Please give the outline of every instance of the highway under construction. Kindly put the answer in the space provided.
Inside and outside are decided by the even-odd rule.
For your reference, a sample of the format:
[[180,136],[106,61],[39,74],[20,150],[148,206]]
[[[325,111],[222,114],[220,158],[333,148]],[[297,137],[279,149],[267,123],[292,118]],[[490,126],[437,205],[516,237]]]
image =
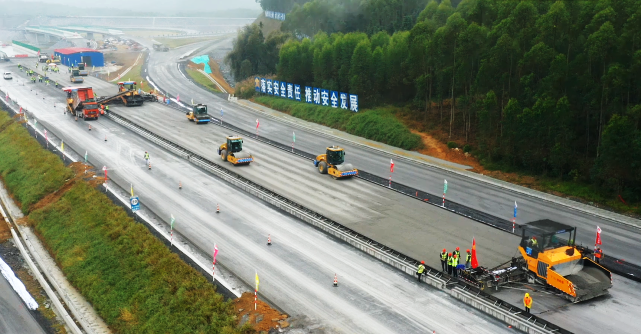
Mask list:
[[[176,229],[204,250],[208,249],[207,240],[217,239],[231,254],[221,259],[224,265],[246,282],[254,272],[243,273],[244,263],[255,263],[268,272],[266,280],[272,281],[274,291],[265,288],[265,297],[292,314],[305,314],[342,332],[411,332],[498,333],[508,330],[502,324],[424,284],[416,284],[414,279],[295,219],[258,201],[190,163],[184,157],[150,139],[153,135],[202,157],[222,168],[331,220],[366,238],[413,259],[424,260],[430,267],[441,268],[438,254],[442,249],[469,248],[475,237],[480,263],[491,268],[518,256],[519,236],[445,209],[363,179],[334,180],[318,173],[309,158],[300,152],[317,153],[321,148],[335,144],[336,139],[312,131],[297,135],[298,150],[293,154],[270,142],[285,142],[291,131],[279,129],[285,122],[220,99],[177,77],[167,77],[178,71],[175,62],[184,50],[151,54],[151,63],[162,62],[149,68],[149,78],[165,92],[178,91],[171,84],[181,82],[183,101],[190,99],[209,105],[212,111],[220,107],[226,110],[223,122],[216,118],[208,125],[196,126],[184,117],[186,108],[149,103],[133,108],[111,106],[112,115],[84,123],[63,115],[64,94],[52,87],[16,82],[2,84],[1,88],[24,105],[45,126],[77,152],[92,151],[90,162],[97,166],[115,166],[110,174],[121,187],[134,182],[145,204],[160,215],[179,214],[186,223]],[[544,290],[531,292],[535,301],[534,314],[569,331],[579,333],[597,333],[608,330],[623,333],[636,333],[631,320],[640,310],[641,284],[615,275],[610,294],[574,305]],[[245,134],[243,150],[250,151],[255,160],[248,166],[234,167],[221,161],[216,150],[236,128],[249,133],[256,117],[263,117],[258,138]],[[386,175],[379,157],[370,150],[339,142],[348,148],[347,159],[356,166],[377,175]],[[117,94],[118,87],[88,76],[83,85],[92,87],[101,97]],[[526,286],[496,292],[495,296],[518,307]],[[453,199],[474,209],[487,211],[493,205],[484,201],[486,194],[469,191],[467,195],[480,197],[469,203],[459,196]],[[634,243],[640,237],[637,229],[610,222],[608,226],[618,226],[623,243]],[[412,181],[411,175],[400,175],[398,181],[425,190],[438,186]],[[141,168],[143,151],[151,152],[154,167],[151,171]],[[331,292],[331,279],[338,270],[342,297]],[[267,234],[273,235],[275,247],[266,253],[262,247]],[[215,202],[222,204],[225,215],[212,215]],[[399,168],[421,168],[407,160],[400,160]],[[579,229],[577,240],[589,240],[588,229]],[[553,211],[537,213],[554,220]],[[467,189],[462,183],[450,190],[463,191]],[[461,180],[463,176],[450,174],[448,180]],[[184,186],[181,194],[176,186],[180,181]],[[89,123],[95,131],[86,131]],[[309,300],[310,293],[318,300]],[[448,325],[453,320],[460,323]]]

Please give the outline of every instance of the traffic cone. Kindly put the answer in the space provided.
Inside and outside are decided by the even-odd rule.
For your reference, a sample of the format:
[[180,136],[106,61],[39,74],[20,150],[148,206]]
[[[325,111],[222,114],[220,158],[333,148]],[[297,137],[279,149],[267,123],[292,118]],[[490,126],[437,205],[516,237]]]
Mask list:
[[180,180],[179,183],[179,189],[182,189],[182,185]]
[[107,142],[107,136],[105,134],[105,137],[104,141]]
[[88,130],[91,131],[92,129],[91,125],[89,123],[89,127]]
[[220,213],[220,210],[218,202],[217,205],[216,213]]
[[334,278],[333,285],[335,287],[336,287],[338,286],[337,275],[336,273]]
[[271,238],[269,234],[268,233],[268,238],[267,245],[270,246],[271,244]]
[[148,167],[149,171],[151,168],[151,162],[149,162]]

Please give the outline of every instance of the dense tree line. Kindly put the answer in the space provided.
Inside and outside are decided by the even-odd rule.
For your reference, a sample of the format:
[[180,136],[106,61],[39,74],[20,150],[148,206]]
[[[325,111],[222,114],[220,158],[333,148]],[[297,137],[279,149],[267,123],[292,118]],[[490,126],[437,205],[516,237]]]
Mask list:
[[226,56],[225,61],[230,67],[235,80],[239,81],[253,75],[263,75],[275,73],[279,57],[279,48],[290,35],[277,31],[273,32],[266,38],[264,38],[260,25],[249,25],[244,27],[239,31],[234,43],[232,51]]
[[[358,32],[318,33],[312,38],[288,41],[281,47],[278,68],[278,79],[359,94],[362,106],[384,103],[413,103],[416,119],[439,119],[449,125],[450,136],[457,135],[474,142],[484,159],[545,174],[593,180],[632,199],[641,200],[641,137],[639,130],[641,109],[641,0],[545,1],[463,0],[454,8],[449,0],[431,1],[421,10],[412,29],[388,34],[392,29],[381,27],[378,33],[370,34],[369,28],[361,26]],[[305,16],[313,29],[333,30],[313,21],[312,16]],[[329,2],[316,0],[298,9]],[[306,34],[305,30],[293,30],[298,36]],[[366,7],[372,1],[363,1],[360,7]],[[388,17],[394,21],[393,13],[387,12]]]

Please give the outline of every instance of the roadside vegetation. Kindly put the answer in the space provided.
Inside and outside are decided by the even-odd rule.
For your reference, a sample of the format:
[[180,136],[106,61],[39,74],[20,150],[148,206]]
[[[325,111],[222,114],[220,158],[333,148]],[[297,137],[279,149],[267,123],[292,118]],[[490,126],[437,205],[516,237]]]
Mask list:
[[356,114],[347,110],[309,104],[274,97],[262,96],[255,98],[255,101],[274,109],[286,112],[295,117],[348,132],[348,133],[408,150],[420,149],[423,145],[420,136],[411,132],[408,127],[398,120],[393,113],[393,109],[384,107],[371,110],[364,110]]
[[205,87],[209,90],[216,93],[220,93],[220,91],[216,85],[203,74],[195,69],[193,69],[189,67],[186,68],[187,75],[193,79],[196,82],[201,85]]
[[[413,124],[412,129],[436,136],[440,141],[470,147],[472,153],[486,169],[556,181],[550,186],[536,185],[561,195],[576,196],[590,202],[594,200],[619,211],[641,213],[641,78],[641,0],[611,1],[570,1],[434,0],[406,2],[402,7],[396,1],[261,0],[264,9],[289,11],[281,33],[301,37],[288,39],[279,49],[278,59],[257,69],[241,65],[273,59],[269,55],[258,60],[249,53],[239,62],[231,62],[232,70],[243,78],[272,74],[277,80],[357,94],[362,108],[376,109],[380,106],[392,105],[412,110],[402,121]],[[264,41],[240,35],[233,53],[264,47]]]
[[155,40],[168,46],[171,48],[175,48],[186,45],[200,42],[217,40],[223,38],[220,36],[203,36],[201,37],[196,37],[174,38],[156,37]]
[[19,123],[0,110],[0,174],[12,197],[18,201],[27,216],[27,221],[34,229],[72,285],[83,294],[115,333],[255,333],[249,323],[240,329],[232,301],[226,301],[204,277],[174,254],[142,225],[130,218],[122,208],[113,204],[109,198],[94,187],[101,181],[90,173],[82,174],[83,165],[75,163],[68,168],[53,154],[42,148]]

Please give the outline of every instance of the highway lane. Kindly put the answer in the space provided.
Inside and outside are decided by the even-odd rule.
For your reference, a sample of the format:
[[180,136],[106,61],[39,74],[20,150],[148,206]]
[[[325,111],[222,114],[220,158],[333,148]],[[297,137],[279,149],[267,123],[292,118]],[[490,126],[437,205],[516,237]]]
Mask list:
[[28,333],[33,334],[46,333],[38,323],[25,305],[23,301],[13,289],[4,276],[0,275],[0,333]]
[[[461,175],[449,173],[440,169],[399,159],[395,161],[393,180],[435,194],[441,193],[444,179],[448,179],[448,199],[511,221],[515,200],[519,206],[517,222],[523,223],[541,219],[552,219],[578,227],[577,243],[589,246],[593,244],[596,226],[599,225],[604,231],[602,236],[604,253],[641,265],[641,236],[639,229],[596,217],[588,213],[502,188]],[[214,95],[190,82],[177,68],[176,62],[180,56],[190,49],[196,48],[199,44],[193,47],[183,48],[166,52],[151,52],[148,70],[153,81],[173,95],[180,94],[182,101],[192,100],[209,105],[212,114],[217,117],[219,108],[224,108],[224,121],[251,132],[255,131],[255,119],[260,118],[260,135],[289,145],[292,139],[292,132],[296,132],[296,148],[312,153],[322,153],[327,145],[337,144],[346,148],[348,162],[373,174],[387,178],[389,174],[389,154],[364,148],[342,139],[331,138],[298,126],[293,126],[288,116],[280,116],[275,120],[238,104],[229,102]],[[320,129],[345,138],[339,131],[325,128],[317,125],[309,124],[311,129]],[[210,48],[228,47],[231,40],[227,39],[213,43]],[[404,155],[414,157],[420,155],[394,148],[389,149]],[[359,142],[379,147],[386,147],[381,144],[373,144],[369,141],[360,138]],[[423,156],[424,161],[434,161],[428,157]],[[535,193],[535,191],[523,188],[527,192]],[[297,124],[306,123],[294,119]],[[472,172],[460,171],[464,174]]]
[[[91,122],[93,130],[87,132],[87,123],[81,120],[75,123],[69,115],[63,115],[61,107],[53,108],[52,102],[62,103],[65,97],[51,87],[37,86],[42,89],[37,99],[29,87],[3,81],[0,86],[38,117],[38,124],[43,124],[64,140],[66,146],[79,152],[88,151],[90,162],[97,166],[108,165],[110,179],[125,188],[132,183],[141,201],[161,217],[169,217],[172,213],[176,218],[175,230],[193,243],[205,254],[209,254],[215,242],[220,250],[219,261],[251,286],[256,270],[261,278],[260,293],[293,316],[307,315],[327,328],[327,332],[364,333],[423,333],[435,330],[439,333],[503,333],[514,332],[503,324],[462,304],[440,291],[431,288],[340,241],[330,237],[310,226],[286,215],[204,172],[123,128],[106,118]],[[153,170],[147,170],[144,165],[143,151],[151,152]],[[339,288],[331,287],[334,273],[339,276]],[[270,248],[266,246],[266,235],[271,233],[273,244]],[[221,206],[222,214],[216,214],[216,204]],[[182,191],[177,188],[179,180],[183,185]],[[133,112],[140,108],[122,108]],[[105,133],[110,140],[104,142]]]

